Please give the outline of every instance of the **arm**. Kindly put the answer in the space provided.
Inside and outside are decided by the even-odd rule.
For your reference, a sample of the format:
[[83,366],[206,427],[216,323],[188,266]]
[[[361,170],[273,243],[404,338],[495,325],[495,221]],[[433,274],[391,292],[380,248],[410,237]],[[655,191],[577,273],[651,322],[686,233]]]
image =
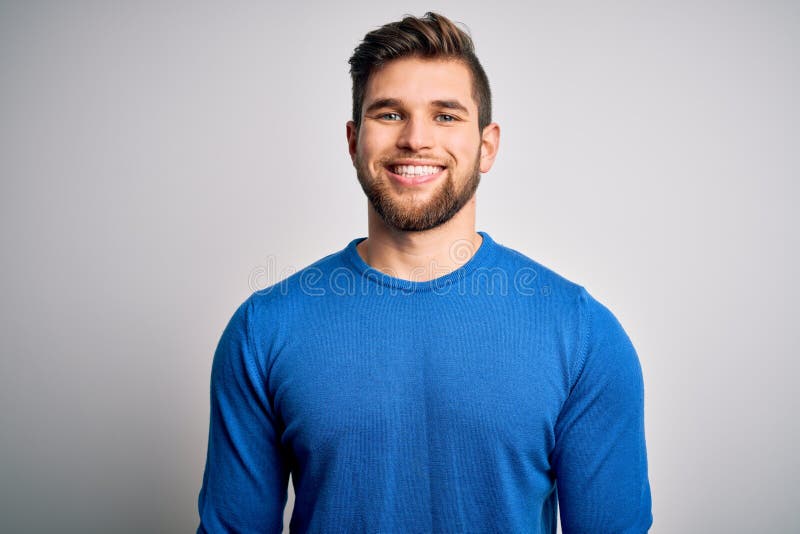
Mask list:
[[211,410],[207,459],[198,503],[200,518],[198,533],[249,532],[281,532],[284,507],[286,503],[289,468],[281,449],[275,416],[266,393],[266,380],[264,371],[254,354],[249,321],[250,300],[238,308],[223,333],[215,352],[211,375]]
[[613,314],[584,290],[581,296],[581,335],[580,350],[572,375],[572,387],[556,424],[556,441],[552,459],[556,477],[563,533],[645,533],[652,523],[650,490],[647,472],[644,426],[644,397],[642,373],[636,352],[628,337]]

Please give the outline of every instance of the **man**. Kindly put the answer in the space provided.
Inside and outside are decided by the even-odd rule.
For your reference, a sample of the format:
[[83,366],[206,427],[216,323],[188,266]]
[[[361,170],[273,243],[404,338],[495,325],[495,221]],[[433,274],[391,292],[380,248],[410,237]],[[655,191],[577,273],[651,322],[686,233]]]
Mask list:
[[296,496],[290,529],[299,532],[555,532],[558,506],[564,532],[646,532],[652,522],[644,436],[642,376],[636,352],[616,318],[581,287],[475,230],[475,193],[481,173],[489,172],[498,150],[499,126],[491,122],[490,87],[468,36],[445,17],[430,13],[422,18],[408,17],[367,34],[350,60],[353,83],[353,119],[346,125],[349,151],[368,202],[368,235],[264,291],[253,294],[237,310],[221,337],[213,362],[208,457],[199,502],[202,532],[280,532],[290,472]]

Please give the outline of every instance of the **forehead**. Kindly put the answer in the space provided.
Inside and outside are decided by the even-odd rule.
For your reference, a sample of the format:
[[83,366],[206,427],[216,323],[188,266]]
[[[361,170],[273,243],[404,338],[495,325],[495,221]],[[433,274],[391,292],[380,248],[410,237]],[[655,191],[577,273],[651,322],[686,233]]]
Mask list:
[[408,104],[425,104],[433,101],[456,100],[471,108],[478,107],[473,98],[471,73],[463,61],[446,59],[429,59],[414,57],[409,57],[390,61],[372,73],[366,86],[364,103],[367,107],[371,101],[387,98],[396,99]]

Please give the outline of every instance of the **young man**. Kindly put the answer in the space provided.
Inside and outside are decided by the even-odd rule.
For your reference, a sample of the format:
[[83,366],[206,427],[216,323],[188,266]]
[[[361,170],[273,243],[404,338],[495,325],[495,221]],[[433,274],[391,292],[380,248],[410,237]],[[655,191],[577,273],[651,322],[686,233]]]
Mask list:
[[361,238],[272,287],[252,295],[238,309],[221,337],[213,362],[208,457],[199,502],[201,532],[280,532],[290,472],[296,496],[290,527],[293,532],[555,532],[559,505],[564,532],[646,532],[652,522],[644,435],[642,377],[636,352],[616,318],[581,287],[475,230],[475,193],[481,174],[490,170],[498,149],[499,127],[491,121],[490,87],[468,36],[444,17],[430,13],[421,19],[409,17],[369,33],[350,59],[353,82],[353,120],[346,125],[349,150],[368,203],[368,238]]

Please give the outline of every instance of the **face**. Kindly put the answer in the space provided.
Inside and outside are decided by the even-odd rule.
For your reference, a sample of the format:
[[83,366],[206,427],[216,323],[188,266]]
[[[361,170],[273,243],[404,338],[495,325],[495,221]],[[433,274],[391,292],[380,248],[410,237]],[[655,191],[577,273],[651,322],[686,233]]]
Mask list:
[[376,212],[388,226],[401,231],[422,231],[434,228],[448,221],[472,199],[480,180],[480,173],[488,171],[493,161],[496,145],[497,125],[488,125],[482,133],[479,129],[477,105],[472,96],[472,81],[469,69],[459,61],[413,58],[402,58],[388,63],[371,75],[365,91],[361,125],[358,129],[351,121],[347,129],[350,151],[360,184]]

